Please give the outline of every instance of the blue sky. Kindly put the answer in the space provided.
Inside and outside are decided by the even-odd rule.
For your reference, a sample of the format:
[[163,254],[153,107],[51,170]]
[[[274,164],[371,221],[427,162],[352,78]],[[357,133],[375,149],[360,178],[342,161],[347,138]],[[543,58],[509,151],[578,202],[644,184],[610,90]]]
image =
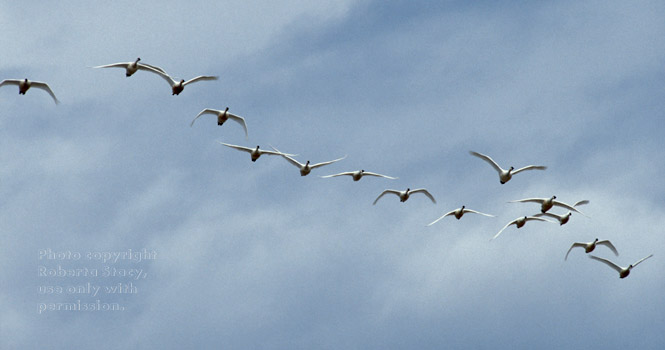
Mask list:
[[[21,349],[52,345],[167,349],[270,348],[310,349],[427,348],[661,348],[665,347],[664,252],[663,112],[665,105],[665,5],[657,1],[461,2],[250,2],[168,1],[159,4],[127,2],[49,4],[1,1],[0,79],[29,79],[48,82],[62,104],[56,106],[46,93],[35,89],[20,97],[14,87],[0,87],[0,281],[0,349]],[[146,248],[158,252],[155,261],[117,264],[118,268],[140,267],[148,273],[135,295],[104,295],[101,301],[125,305],[123,312],[38,312],[39,303],[72,302],[76,295],[38,295],[39,285],[125,282],[129,279],[51,279],[38,276],[39,249],[59,251],[122,251]],[[566,203],[591,200],[568,224],[530,223],[518,230],[512,225],[491,243],[489,239],[510,220],[539,212],[536,204],[506,203],[520,198],[554,196]],[[90,69],[97,65],[136,60],[136,56],[184,80],[199,75],[219,75],[219,81],[194,83],[176,97],[160,77],[141,71],[127,79],[122,69]],[[264,156],[252,164],[248,155],[222,146],[217,141],[252,147],[273,145],[304,163],[348,157],[301,178],[298,169],[279,157]],[[610,239],[620,252],[617,258],[602,246],[593,253],[625,266],[654,253],[625,279],[577,249],[563,262],[570,244],[596,239]],[[503,186],[491,166],[469,154],[470,150],[488,154],[504,167],[537,164],[549,169],[520,173]],[[202,108],[228,108],[248,121],[249,140],[233,121],[218,127],[211,115],[188,125]],[[384,189],[428,188],[438,204],[418,195],[401,204],[394,195],[371,204]],[[358,169],[398,176],[399,180],[318,177]],[[442,214],[462,205],[497,217],[470,215],[425,226]],[[60,262],[71,268],[103,266],[92,262]]]

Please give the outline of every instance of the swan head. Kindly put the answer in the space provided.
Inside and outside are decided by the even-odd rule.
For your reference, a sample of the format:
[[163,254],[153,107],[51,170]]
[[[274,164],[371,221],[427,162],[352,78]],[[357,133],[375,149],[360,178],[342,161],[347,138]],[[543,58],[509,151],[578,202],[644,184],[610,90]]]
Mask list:
[[594,243],[598,242],[600,240],[597,238],[595,238]]
[[407,188],[406,192],[407,194],[410,190],[410,188]]
[[27,85],[28,82],[28,80],[26,77],[24,81]]
[[136,61],[134,62],[137,63],[141,60],[140,57],[137,57]]
[[182,78],[180,82],[181,84],[185,82],[184,78],[183,80]]
[[229,108],[230,107],[226,107],[225,111],[223,112],[228,112]]
[[512,165],[509,169],[509,172],[514,170],[514,168]]
[[259,149],[259,145],[257,145],[256,148],[257,152]]
[[464,204],[461,208],[463,211],[465,209],[465,205]]
[[307,160],[306,165],[307,166],[311,163],[309,162],[311,161]]
[[557,197],[553,195],[551,198],[553,200],[557,198]]
[[362,170],[359,172],[363,173],[366,171]]

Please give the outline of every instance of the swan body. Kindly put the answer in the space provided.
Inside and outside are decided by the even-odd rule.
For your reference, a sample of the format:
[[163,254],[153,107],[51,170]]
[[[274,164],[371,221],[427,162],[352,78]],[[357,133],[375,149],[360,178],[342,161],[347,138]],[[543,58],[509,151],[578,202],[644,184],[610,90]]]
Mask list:
[[142,69],[158,74],[161,77],[171,86],[172,90],[172,95],[179,95],[183,91],[185,86],[189,84],[201,81],[217,80],[219,78],[216,76],[205,76],[201,75],[186,81],[182,79],[178,82],[173,79],[172,77],[162,70],[158,69],[148,66],[147,66]]
[[436,204],[436,200],[434,198],[426,189],[423,188],[419,189],[411,190],[408,188],[404,191],[400,191],[389,189],[384,190],[375,200],[372,205],[375,205],[381,197],[388,193],[395,194],[400,198],[400,202],[404,202],[409,199],[410,195],[416,193],[422,193],[428,197],[432,202]]
[[7,85],[15,85],[19,87],[19,94],[25,95],[26,92],[32,87],[44,90],[51,96],[56,104],[59,104],[59,100],[56,97],[53,92],[47,84],[43,82],[31,81],[27,79],[22,80],[18,79],[6,79],[0,82],[0,87]]
[[512,176],[526,170],[544,170],[548,167],[544,166],[531,165],[515,170],[512,166],[507,170],[502,168],[491,158],[489,156],[472,151],[469,153],[484,160],[488,163],[498,172],[501,184],[504,184],[510,180]]
[[462,207],[451,211],[443,215],[431,223],[426,226],[430,226],[448,216],[454,216],[457,220],[461,219],[464,214],[467,213],[473,213],[483,215],[483,216],[494,217],[494,215],[487,214],[483,213],[473,210],[465,208],[465,206],[462,206]]
[[533,220],[541,221],[552,222],[551,221],[537,217],[530,216],[528,217],[526,216],[515,219],[507,224],[493,237],[490,240],[496,239],[508,226],[515,224],[518,229],[522,227],[526,224],[527,221],[535,221]]
[[572,244],[567,253],[564,260],[566,260],[570,252],[573,248],[578,247],[584,248],[586,253],[590,253],[595,249],[597,245],[604,245],[608,247],[618,257],[618,252],[612,243],[608,240],[604,240],[600,241],[597,237],[594,241],[590,242],[576,242]]
[[252,148],[241,146],[224,143],[217,141],[221,144],[234,149],[250,153],[252,162],[255,162],[260,156],[264,154],[273,155],[283,155],[294,156],[296,155],[282,153],[280,152],[265,150],[261,150],[258,145],[254,148]]
[[391,179],[397,179],[396,177],[392,177],[376,173],[364,171],[365,170],[360,170],[356,171],[344,172],[341,173],[323,176],[320,177],[325,178],[335,177],[339,176],[348,175],[352,177],[353,181],[358,181],[364,176],[370,176],[381,177]]
[[217,116],[217,124],[220,126],[224,124],[224,122],[230,119],[238,123],[242,126],[244,130],[246,135],[247,140],[248,135],[246,123],[244,118],[240,116],[228,112],[229,108],[230,107],[226,107],[226,109],[222,111],[222,110],[209,109],[207,108],[203,110],[194,118],[190,124],[190,128],[194,123],[201,115],[208,114],[212,114]]
[[125,68],[126,72],[126,77],[130,77],[140,69],[143,70],[151,70],[145,67],[147,67],[166,73],[159,67],[141,63],[138,62],[141,60],[139,56],[134,62],[123,62],[104,65],[92,67],[93,68],[113,68],[111,67]]
[[588,256],[593,259],[601,262],[609,266],[618,272],[619,272],[619,277],[623,279],[628,276],[633,268],[643,261],[653,256],[653,254],[647,256],[632,264],[627,267],[623,267],[619,266],[612,262],[606,259],[592,255]]
[[291,157],[291,156],[281,152],[277,149],[275,147],[271,146],[275,151],[281,153],[280,155],[290,163],[299,168],[301,176],[307,176],[311,171],[313,169],[327,165],[344,159],[348,156],[346,156],[333,160],[314,164],[310,164],[309,160],[304,164],[299,162]]
[[549,198],[529,198],[518,200],[510,201],[510,203],[521,202],[532,202],[541,204],[541,213],[545,213],[549,210],[554,206],[562,207],[579,213],[586,216],[586,215],[581,212],[574,207],[582,204],[587,204],[589,201],[586,200],[578,202],[574,206],[555,200],[557,196],[553,196]]

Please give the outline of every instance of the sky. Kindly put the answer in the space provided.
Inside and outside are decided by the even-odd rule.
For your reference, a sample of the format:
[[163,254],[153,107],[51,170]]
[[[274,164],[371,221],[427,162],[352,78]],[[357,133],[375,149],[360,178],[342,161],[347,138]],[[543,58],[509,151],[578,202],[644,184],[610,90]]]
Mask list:
[[[61,103],[36,88],[18,96],[16,86],[0,86],[0,349],[25,349],[62,343],[62,348],[229,349],[343,349],[538,348],[662,349],[665,345],[665,234],[665,159],[663,155],[665,95],[665,4],[658,1],[565,1],[549,2],[475,1],[294,1],[244,1],[84,2],[0,1],[4,34],[0,38],[0,79],[29,79],[48,83]],[[555,196],[564,203],[590,200],[566,225],[531,221],[518,230],[512,224],[495,241],[489,239],[511,220],[540,212],[537,204],[508,201]],[[141,71],[128,78],[121,68],[93,69],[97,65],[133,61],[138,57],[180,79],[213,74],[220,80],[191,83],[177,97],[157,74]],[[249,154],[225,147],[218,142],[269,149],[271,145],[312,164],[347,156],[304,177],[281,156],[263,156],[252,164]],[[653,253],[626,278],[576,248],[563,260],[571,244],[609,238],[620,254],[601,246],[591,253],[625,266]],[[502,186],[495,171],[468,151],[490,155],[503,168],[545,164],[547,171],[524,171]],[[188,124],[203,108],[226,109],[245,118],[250,137],[232,120],[218,127],[210,114]],[[373,202],[384,189],[427,188],[437,204],[418,193],[402,204],[394,194]],[[324,178],[320,176],[362,169],[399,178]],[[468,214],[426,225],[461,205],[496,217]],[[130,251],[155,253],[147,259],[98,260]],[[58,269],[99,271],[99,276],[49,276]],[[77,286],[100,289],[97,295],[67,292]],[[74,303],[87,305],[88,310],[57,309]],[[117,284],[134,293],[112,292]]]

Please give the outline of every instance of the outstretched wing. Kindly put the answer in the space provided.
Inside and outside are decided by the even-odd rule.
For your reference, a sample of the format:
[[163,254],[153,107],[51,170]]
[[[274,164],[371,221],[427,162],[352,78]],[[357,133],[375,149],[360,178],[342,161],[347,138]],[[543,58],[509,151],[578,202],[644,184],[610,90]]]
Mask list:
[[184,82],[183,85],[184,86],[199,81],[213,80],[217,80],[219,78],[216,76],[198,76],[196,77],[191,79]]
[[288,154],[284,153],[283,153],[274,147],[275,146],[270,145],[271,148],[275,151],[280,153],[280,155],[296,167],[301,168],[305,165],[303,164],[302,164],[297,161],[289,156]]
[[509,226],[517,223],[517,219],[515,220],[514,220],[505,225],[495,236],[490,239],[490,241],[495,239]]
[[322,178],[328,178],[340,176],[347,175],[353,176],[354,172],[344,172],[336,174],[335,174],[323,176],[319,176]]
[[40,82],[32,81],[31,84],[32,87],[41,89],[47,92],[53,99],[56,104],[59,104],[59,100],[56,97],[53,92],[47,84],[43,82]]
[[381,177],[391,179],[398,179],[397,177],[393,177],[380,174],[371,172],[364,171],[366,172],[363,172],[363,176],[370,176]]
[[572,211],[574,211],[579,213],[582,215],[587,216],[573,206],[567,204],[556,200],[552,201],[553,205],[563,207]]
[[650,255],[643,258],[636,262],[637,263],[632,264],[633,267],[637,266],[638,264],[647,259],[653,256],[653,254],[650,254]]
[[602,240],[604,241],[599,241],[595,244],[599,245],[603,245],[607,246],[617,257],[619,255],[617,250],[613,244],[608,240]]
[[571,250],[576,247],[580,247],[584,248],[586,245],[587,244],[576,242],[574,243],[573,243],[567,252],[564,260],[567,260],[567,258]]
[[229,119],[233,120],[238,123],[241,124],[244,129],[246,136],[246,140],[248,137],[248,132],[245,120],[243,117],[233,114],[227,112],[227,115]]
[[589,203],[591,201],[587,200],[583,200],[579,201],[572,206],[574,206],[585,205]]
[[480,158],[484,160],[488,163],[499,173],[504,170],[493,160],[493,159],[486,155],[482,154],[472,151],[470,151],[470,154]]
[[314,165],[310,164],[310,168],[312,168],[312,169],[327,165],[344,159],[348,156],[344,155],[346,156],[330,161],[313,164]]
[[110,64],[97,66],[91,67],[94,68],[103,68],[116,67],[127,68],[131,62],[122,62],[118,63]]
[[144,70],[155,73],[161,77],[168,83],[170,87],[173,87],[176,83],[176,81],[170,76],[167,73],[160,69],[159,70],[150,66],[144,66],[143,70]]
[[217,115],[222,111],[214,110],[216,109],[211,109],[205,108],[207,109],[202,110],[192,121],[190,124],[190,127],[193,126],[194,122],[202,115],[207,114],[212,114]]
[[560,221],[563,219],[563,216],[562,216],[555,214],[547,212],[545,213],[539,213],[532,215],[535,217],[548,216],[556,219]]
[[398,196],[399,196],[400,192],[395,190],[388,189],[386,190],[385,190],[377,197],[373,203],[373,205],[375,205],[381,197],[388,193],[392,193]]
[[454,214],[457,209],[455,209],[445,214],[438,218],[434,221],[427,225],[428,226],[430,226],[436,223],[444,218],[444,217],[449,216]]
[[248,147],[241,146],[230,144],[225,143],[218,141],[217,142],[228,147],[238,150],[250,153],[254,150]]
[[541,204],[547,199],[541,198],[525,198],[527,199],[523,199],[517,200],[509,201],[509,203],[524,202],[532,202]]
[[473,213],[482,215],[490,217],[495,217],[494,215],[488,214],[465,208],[463,211],[466,213]]
[[588,256],[593,259],[601,262],[612,268],[618,272],[620,273],[622,270],[622,268],[614,263],[606,259],[602,258],[592,255]]
[[514,175],[519,173],[520,172],[528,170],[544,170],[548,168],[546,166],[542,166],[528,165],[530,166],[523,167],[519,169],[515,170],[512,171],[513,176]]
[[411,194],[416,193],[422,193],[426,195],[432,202],[436,204],[436,200],[434,198],[426,189],[422,188],[421,189],[417,189],[413,190],[410,191]]

